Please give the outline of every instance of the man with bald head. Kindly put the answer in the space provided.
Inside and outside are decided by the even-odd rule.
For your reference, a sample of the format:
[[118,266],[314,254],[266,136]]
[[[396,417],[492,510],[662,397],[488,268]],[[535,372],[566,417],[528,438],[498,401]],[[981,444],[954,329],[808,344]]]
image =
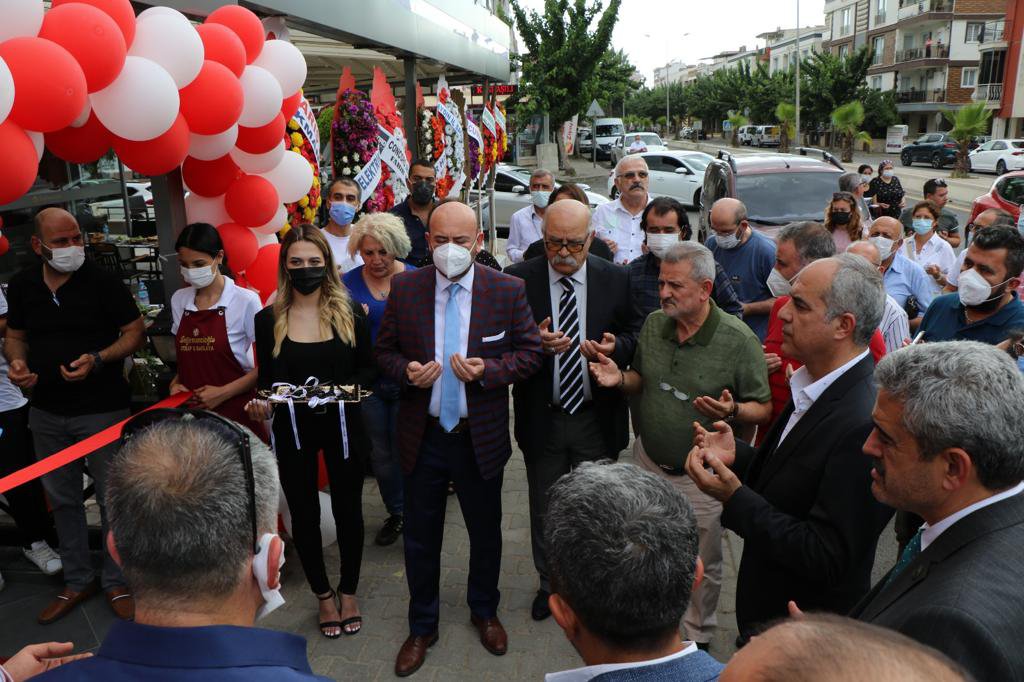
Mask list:
[[869,230],[869,242],[878,249],[881,259],[881,270],[886,291],[908,314],[910,331],[915,331],[921,322],[921,318],[934,297],[934,290],[931,277],[926,274],[922,266],[903,255],[904,231],[902,224],[897,219],[890,216],[882,216],[874,221]]
[[[73,215],[60,208],[46,208],[37,214],[30,246],[41,260],[14,275],[8,289],[9,306],[4,351],[10,364],[9,379],[21,388],[32,389],[29,422],[37,458],[42,459],[84,439],[128,417],[130,392],[122,372],[122,361],[143,345],[144,325],[132,296],[121,280],[85,259],[82,233]],[[102,588],[113,611],[122,619],[132,618],[134,607],[120,570],[104,548],[104,565],[98,586],[91,561],[82,486],[85,465],[94,481],[104,535],[107,531],[104,487],[110,448],[102,448],[43,477],[42,482],[54,512],[65,579],[65,590],[37,617],[41,624],[53,623]]]
[[496,615],[501,553],[501,490],[503,469],[512,452],[508,420],[508,386],[537,372],[543,361],[538,327],[532,316],[523,281],[473,262],[483,243],[473,210],[454,200],[439,203],[427,218],[427,235],[433,264],[394,279],[376,342],[375,356],[382,373],[404,386],[399,405],[399,451],[404,479],[406,522],[404,533],[405,565],[410,594],[409,617],[410,633],[398,653],[394,672],[401,677],[411,675],[422,665],[427,651],[438,639],[440,562],[448,484],[454,482],[470,539],[468,605],[483,646],[495,656],[507,652],[507,636]]
[[711,234],[705,244],[726,272],[742,303],[743,309],[743,319],[763,342],[768,328],[768,320],[775,298],[767,284],[768,278],[775,264],[776,254],[776,245],[771,239],[753,229],[747,219],[747,209],[743,203],[733,198],[722,198],[715,202],[709,214]]
[[509,267],[505,272],[525,280],[527,297],[539,328],[545,357],[541,372],[514,385],[515,435],[524,456],[528,474],[533,558],[541,583],[531,611],[533,619],[542,620],[551,614],[547,602],[551,591],[545,555],[543,522],[550,486],[582,462],[616,458],[628,442],[628,421],[626,400],[620,391],[598,387],[590,382],[585,363],[601,353],[625,368],[632,361],[637,334],[644,320],[631,295],[628,270],[588,254],[593,238],[588,207],[576,201],[561,201],[548,206],[544,217],[543,232],[546,259],[537,258]]
[[643,212],[651,198],[648,192],[649,180],[649,168],[643,156],[632,155],[623,157],[616,166],[614,183],[618,196],[612,201],[597,207],[594,211],[590,224],[596,237],[605,241],[613,253],[615,263],[624,265],[641,256],[645,236],[641,224]]
[[[890,353],[902,347],[910,339],[909,322],[907,313],[890,295],[886,294],[886,302],[882,319],[879,325],[879,330],[884,340],[886,353]],[[881,271],[881,256],[876,246],[869,241],[862,240],[852,243],[847,247],[846,252],[855,255],[861,256],[873,266]]]

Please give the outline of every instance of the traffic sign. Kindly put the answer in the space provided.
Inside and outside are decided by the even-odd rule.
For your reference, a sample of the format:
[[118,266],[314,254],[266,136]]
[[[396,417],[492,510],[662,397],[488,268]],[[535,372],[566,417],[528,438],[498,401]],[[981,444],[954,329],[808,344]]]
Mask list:
[[595,98],[591,103],[585,115],[589,118],[603,117],[605,115],[603,110],[598,103]]

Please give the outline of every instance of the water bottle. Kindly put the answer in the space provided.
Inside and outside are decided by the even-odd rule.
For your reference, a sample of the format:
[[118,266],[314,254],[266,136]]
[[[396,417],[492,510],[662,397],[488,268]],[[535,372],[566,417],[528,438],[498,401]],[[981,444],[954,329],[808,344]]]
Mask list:
[[106,224],[104,224],[102,229],[103,237],[103,242],[106,243],[110,241],[110,235],[109,226]]
[[145,285],[144,281],[140,280],[138,284],[137,294],[137,298],[139,305],[147,307],[150,305],[150,301],[148,291]]

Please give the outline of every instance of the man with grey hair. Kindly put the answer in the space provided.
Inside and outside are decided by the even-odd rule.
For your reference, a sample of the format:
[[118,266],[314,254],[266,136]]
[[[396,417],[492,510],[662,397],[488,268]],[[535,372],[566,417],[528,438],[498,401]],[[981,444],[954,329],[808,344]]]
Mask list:
[[872,376],[874,365],[868,346],[881,318],[884,306],[884,291],[880,273],[862,258],[844,254],[811,263],[797,275],[789,301],[778,314],[783,323],[783,353],[804,363],[791,377],[791,400],[757,450],[734,438],[729,423],[717,421],[710,430],[697,424],[695,443],[687,458],[686,469],[699,488],[723,504],[722,523],[745,540],[737,584],[736,611],[741,645],[764,623],[786,615],[790,599],[815,610],[845,613],[868,591],[877,540],[893,512],[875,500],[870,491],[870,465],[858,453],[872,427],[871,410],[876,396]]
[[872,216],[869,203],[864,196],[864,192],[868,187],[868,183],[864,181],[864,176],[858,172],[848,172],[841,175],[838,182],[839,191],[843,192],[847,192],[853,195],[857,204],[861,218],[861,225],[864,230],[868,230],[873,222]]
[[608,682],[644,679],[704,682],[716,679],[724,666],[692,643],[680,640],[679,623],[692,589],[701,582],[703,567],[697,554],[698,536],[694,515],[687,498],[662,478],[629,464],[583,464],[552,486],[545,534],[554,591],[550,598],[553,616],[588,667],[546,675],[546,682],[564,682],[597,679]]
[[[909,320],[906,312],[887,292],[885,308],[882,319],[879,325],[879,331],[884,339],[886,352],[890,353],[903,347],[910,339]],[[865,240],[860,240],[849,245],[846,250],[847,253],[863,257],[874,267],[880,270],[881,266],[881,256],[876,246]]]
[[863,448],[871,464],[872,492],[880,502],[919,516],[925,521],[904,549],[896,565],[849,614],[857,619],[893,629],[944,652],[980,680],[1024,680],[1024,658],[1018,653],[1024,630],[1024,568],[1018,552],[1024,541],[1024,424],[1019,413],[1024,400],[1024,377],[1008,354],[990,345],[968,340],[913,345],[881,360],[875,374],[879,394],[873,412],[874,428]]
[[614,262],[624,265],[643,255],[644,232],[641,226],[642,214],[651,198],[648,192],[649,180],[649,167],[644,157],[637,155],[623,156],[614,169],[615,178],[614,185],[617,196],[613,201],[598,206],[594,211],[590,221],[591,229],[599,239],[605,240],[612,252]]
[[110,530],[104,541],[131,584],[136,598],[135,622],[115,621],[95,656],[61,666],[38,679],[83,681],[156,680],[194,677],[205,680],[326,680],[311,673],[304,638],[288,633],[251,627],[256,619],[284,603],[279,593],[284,544],[277,534],[278,474],[275,456],[251,431],[211,413],[163,410],[141,413],[124,426],[121,449],[108,469],[107,500]]
[[514,212],[510,218],[509,234],[506,246],[506,253],[511,263],[518,263],[524,261],[524,254],[530,245],[543,237],[542,224],[550,195],[554,188],[554,179],[551,171],[538,167],[530,175],[529,188],[531,200],[530,204]]
[[706,569],[706,581],[694,591],[684,619],[686,635],[702,647],[707,647],[717,626],[717,605],[722,582],[721,504],[696,488],[684,469],[685,448],[679,446],[693,442],[695,424],[709,427],[720,419],[747,425],[765,423],[770,415],[770,394],[761,346],[756,336],[740,319],[721,311],[710,297],[716,264],[708,248],[693,242],[678,242],[663,253],[658,284],[662,307],[649,315],[642,329],[630,369],[601,354],[589,367],[599,385],[639,396],[633,401],[638,429],[633,451],[638,465],[668,480],[689,498],[695,509],[700,535],[700,554]]

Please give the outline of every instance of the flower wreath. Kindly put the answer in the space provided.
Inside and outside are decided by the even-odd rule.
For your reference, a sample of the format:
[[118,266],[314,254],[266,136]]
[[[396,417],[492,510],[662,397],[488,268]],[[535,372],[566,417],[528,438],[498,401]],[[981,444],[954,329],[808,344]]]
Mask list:
[[285,140],[292,151],[300,154],[310,163],[313,173],[313,183],[309,193],[297,202],[286,204],[288,216],[286,228],[295,227],[304,223],[314,223],[322,201],[322,190],[317,171],[316,152],[311,142],[302,131],[297,121],[293,118],[288,121]]
[[[446,172],[437,179],[435,192],[438,199],[443,199],[447,197],[463,170],[465,150],[457,143],[452,126],[447,123],[444,117],[435,109],[424,108],[418,113],[419,127],[419,150],[422,157],[431,161],[436,169],[442,156],[446,157],[444,161]],[[457,105],[450,99],[445,102],[439,102],[438,107],[444,106],[458,118],[460,113]]]
[[[335,178],[355,178],[378,149],[378,135],[377,120],[373,105],[364,93],[353,89],[346,89],[339,95],[335,110],[335,115],[331,129],[332,163]],[[385,183],[379,183],[372,195],[363,198],[363,205],[366,211],[371,212],[386,210]]]

